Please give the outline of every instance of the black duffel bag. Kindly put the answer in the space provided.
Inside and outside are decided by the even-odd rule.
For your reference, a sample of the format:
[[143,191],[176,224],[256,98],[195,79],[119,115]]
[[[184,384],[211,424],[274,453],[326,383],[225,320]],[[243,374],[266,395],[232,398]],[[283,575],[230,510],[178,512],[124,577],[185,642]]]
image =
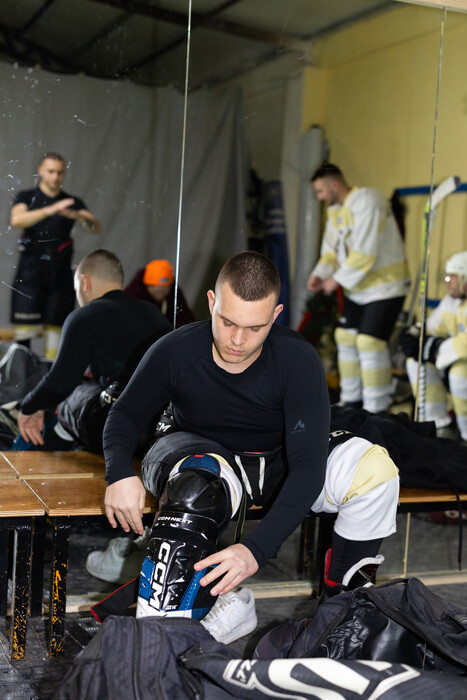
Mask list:
[[335,659],[385,661],[391,663],[403,663],[420,669],[441,671],[458,675],[467,675],[467,612],[432,592],[418,578],[398,579],[374,588],[359,588],[334,596],[319,606],[314,617],[285,623],[272,630],[261,639],[256,648],[254,658],[260,659],[283,658],[324,657]]

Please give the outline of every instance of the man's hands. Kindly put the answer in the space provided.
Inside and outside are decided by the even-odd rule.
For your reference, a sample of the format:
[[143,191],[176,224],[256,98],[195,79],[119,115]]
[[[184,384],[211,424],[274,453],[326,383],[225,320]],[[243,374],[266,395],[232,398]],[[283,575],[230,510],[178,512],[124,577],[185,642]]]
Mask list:
[[326,295],[330,295],[338,288],[338,284],[332,277],[323,281],[322,278],[316,275],[310,275],[307,282],[307,290],[314,292],[321,292]]
[[323,282],[321,291],[326,295],[330,295],[335,291],[336,291],[339,285],[338,284],[332,277]]
[[30,415],[25,415],[20,412],[18,416],[18,425],[21,436],[27,442],[32,442],[35,446],[44,444],[43,435],[42,435],[44,424],[44,411],[40,410]]
[[68,218],[77,218],[73,215],[78,212],[69,208],[74,204],[75,200],[72,198],[66,198],[58,201],[52,205],[47,208],[49,212],[49,217],[55,214],[59,214],[67,217]]
[[143,534],[144,530],[142,519],[143,511],[145,503],[146,491],[139,477],[133,476],[117,481],[107,487],[104,502],[106,515],[113,529],[117,527],[117,520],[125,532],[132,530],[139,535]]
[[308,290],[313,292],[317,292],[321,291],[323,282],[321,278],[319,276],[315,275],[310,275],[307,282],[307,288]]
[[[84,209],[78,210],[68,208],[64,208],[55,213],[76,221],[81,224],[86,231],[90,233],[99,233],[101,230],[101,226],[99,222],[91,213]],[[67,199],[61,201],[73,202],[74,200]]]
[[211,566],[215,567],[201,579],[200,584],[206,586],[224,574],[223,578],[219,581],[211,591],[211,595],[218,595],[227,593],[242,582],[242,581],[255,573],[259,568],[255,558],[248,548],[241,544],[235,544],[215,553],[195,564],[194,567],[195,571],[199,571]]

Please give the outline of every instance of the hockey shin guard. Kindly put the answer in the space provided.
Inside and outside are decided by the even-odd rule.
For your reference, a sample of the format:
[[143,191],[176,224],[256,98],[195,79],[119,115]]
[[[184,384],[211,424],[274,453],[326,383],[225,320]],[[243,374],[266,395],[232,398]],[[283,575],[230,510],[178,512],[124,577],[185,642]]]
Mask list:
[[[137,612],[137,617],[152,615],[191,617],[201,620],[214,604],[216,599],[209,593],[214,584],[203,588],[199,583],[207,571],[194,572],[194,564],[215,552],[218,538],[233,515],[231,483],[233,472],[229,476],[229,483],[220,473],[227,468],[210,454],[187,458],[169,479],[167,485],[167,502],[163,505],[159,516],[155,523],[141,572]],[[241,492],[241,486],[238,480],[237,493]]]

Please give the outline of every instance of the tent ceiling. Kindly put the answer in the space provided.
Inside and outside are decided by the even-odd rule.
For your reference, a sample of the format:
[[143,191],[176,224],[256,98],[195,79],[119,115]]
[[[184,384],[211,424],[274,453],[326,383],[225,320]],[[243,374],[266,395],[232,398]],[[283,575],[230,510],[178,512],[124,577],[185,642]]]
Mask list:
[[[144,85],[173,85],[180,88],[184,81],[189,0],[0,0],[0,60],[26,65],[39,65],[46,70],[63,73],[82,73],[104,79],[128,79]],[[392,0],[192,0],[190,88],[219,83],[288,51],[296,51],[307,61],[311,40],[376,13],[388,11],[399,4]]]

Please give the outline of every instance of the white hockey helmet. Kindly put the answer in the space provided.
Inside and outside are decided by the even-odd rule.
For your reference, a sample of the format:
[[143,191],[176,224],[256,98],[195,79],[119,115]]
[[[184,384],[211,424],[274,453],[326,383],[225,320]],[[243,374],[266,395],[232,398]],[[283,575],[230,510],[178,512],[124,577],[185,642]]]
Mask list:
[[[455,254],[448,259],[445,265],[445,271],[446,275],[457,275],[458,279],[457,289],[456,293],[452,288],[449,292],[454,296],[465,296],[467,284],[467,251],[463,251]],[[449,281],[447,277],[445,281]]]
[[455,274],[461,276],[459,277],[467,278],[467,251],[462,251],[464,252],[457,253],[451,256],[447,261],[445,265],[445,274]]

